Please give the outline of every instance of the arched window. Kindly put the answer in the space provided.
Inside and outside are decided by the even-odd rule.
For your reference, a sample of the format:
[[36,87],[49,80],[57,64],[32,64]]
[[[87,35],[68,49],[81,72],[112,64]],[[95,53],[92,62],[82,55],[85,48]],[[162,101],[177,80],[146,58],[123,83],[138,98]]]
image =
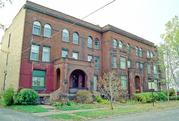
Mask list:
[[139,56],[142,57],[143,55],[143,53],[142,48],[139,48]]
[[112,44],[113,48],[117,48],[118,42],[117,44],[117,40],[113,39],[112,42]]
[[118,41],[118,47],[121,49],[123,47],[123,43],[120,41]]
[[63,29],[62,34],[62,40],[68,42],[69,42],[69,31],[67,29]]
[[130,51],[130,44],[127,44],[126,47],[127,50]]
[[92,48],[93,44],[93,40],[91,36],[89,36],[88,39],[88,47],[91,48]]
[[100,49],[100,42],[96,37],[95,42],[95,49]]
[[41,33],[41,26],[40,22],[36,21],[34,21],[33,24],[32,34],[36,35],[40,35]]
[[49,24],[45,24],[44,27],[44,37],[51,37],[52,33],[52,30],[50,25]]
[[79,44],[79,35],[76,31],[74,34],[73,32],[73,43],[75,44]]
[[136,56],[139,56],[139,49],[140,48],[136,47]]

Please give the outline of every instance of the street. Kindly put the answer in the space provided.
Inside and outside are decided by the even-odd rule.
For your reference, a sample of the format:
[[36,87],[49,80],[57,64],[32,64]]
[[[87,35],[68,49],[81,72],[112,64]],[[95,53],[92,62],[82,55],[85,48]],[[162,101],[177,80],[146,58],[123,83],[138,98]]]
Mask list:
[[94,121],[179,121],[179,108],[174,108],[170,109],[167,109],[160,111],[147,112],[143,113],[131,114],[120,116],[113,117],[109,118],[101,119],[91,120]]
[[51,120],[41,117],[33,116],[32,114],[28,113],[17,112],[9,109],[3,109],[5,108],[1,109],[0,107],[0,121],[51,121]]

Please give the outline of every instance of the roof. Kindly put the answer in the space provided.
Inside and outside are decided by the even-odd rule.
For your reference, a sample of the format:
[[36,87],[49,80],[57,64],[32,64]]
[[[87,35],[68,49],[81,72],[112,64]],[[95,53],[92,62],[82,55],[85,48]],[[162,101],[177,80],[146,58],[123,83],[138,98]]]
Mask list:
[[93,24],[82,20],[69,15],[63,13],[49,8],[35,3],[30,1],[27,1],[25,5],[23,6],[25,9],[29,9],[37,12],[51,16],[56,18],[59,19],[63,20],[67,22],[81,26],[98,32],[103,33],[109,31],[111,31],[122,35],[135,40],[142,43],[150,46],[154,46],[154,43],[151,42],[145,39],[133,34],[118,28],[114,26],[110,25],[109,24],[103,27],[98,26],[100,25],[95,25]]

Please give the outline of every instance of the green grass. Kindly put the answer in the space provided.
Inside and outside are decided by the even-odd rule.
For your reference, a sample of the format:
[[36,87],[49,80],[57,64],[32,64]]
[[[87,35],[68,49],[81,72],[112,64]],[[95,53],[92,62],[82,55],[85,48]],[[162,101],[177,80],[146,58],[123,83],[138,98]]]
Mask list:
[[55,119],[59,119],[68,120],[79,121],[83,119],[75,115],[69,114],[56,114],[55,115],[51,115],[48,117]]
[[47,112],[48,110],[39,105],[14,105],[6,107],[17,111],[31,113],[36,113],[43,112]]
[[76,110],[89,109],[100,108],[105,107],[105,105],[95,104],[76,104],[69,106],[65,105],[61,106],[57,106],[57,109],[64,111]]
[[[129,103],[123,104],[115,104],[115,108],[114,110],[110,110],[109,108],[97,110],[91,111],[85,111],[77,112],[70,114],[59,114],[48,116],[51,118],[61,119],[70,120],[83,120],[101,118],[117,115],[125,115],[131,113],[147,112],[150,111],[158,111],[169,108],[178,107],[179,107],[179,101],[172,101],[168,102],[161,102],[155,103],[155,105],[153,108],[152,103],[142,104],[137,103],[135,104],[127,104]],[[95,107],[95,104],[93,104],[93,105],[90,109]],[[83,104],[85,108],[85,106],[87,105]],[[89,104],[88,106],[90,106]]]

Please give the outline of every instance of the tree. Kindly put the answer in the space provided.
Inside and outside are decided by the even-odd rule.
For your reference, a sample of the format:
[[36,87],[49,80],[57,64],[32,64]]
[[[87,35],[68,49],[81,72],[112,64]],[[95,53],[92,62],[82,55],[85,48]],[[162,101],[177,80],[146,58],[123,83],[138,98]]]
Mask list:
[[[164,41],[164,43],[160,45],[159,49],[159,54],[160,58],[159,58],[161,63],[160,63],[162,68],[166,71],[166,80],[168,92],[168,98],[169,96],[169,86],[172,82],[176,87],[179,86],[177,81],[178,81],[175,74],[175,70],[178,69],[179,65],[179,32],[179,19],[176,15],[175,17],[171,19],[171,20],[167,22],[165,26],[166,26],[166,31],[165,33],[161,35],[161,37]],[[162,59],[163,61],[165,63],[162,63]]]
[[119,98],[121,91],[121,83],[119,78],[115,72],[113,71],[111,72],[105,73],[102,78],[100,78],[98,82],[99,82],[98,85],[98,89],[101,94],[102,95],[110,101],[110,105],[112,110],[113,110],[113,102],[116,101],[117,98]]

